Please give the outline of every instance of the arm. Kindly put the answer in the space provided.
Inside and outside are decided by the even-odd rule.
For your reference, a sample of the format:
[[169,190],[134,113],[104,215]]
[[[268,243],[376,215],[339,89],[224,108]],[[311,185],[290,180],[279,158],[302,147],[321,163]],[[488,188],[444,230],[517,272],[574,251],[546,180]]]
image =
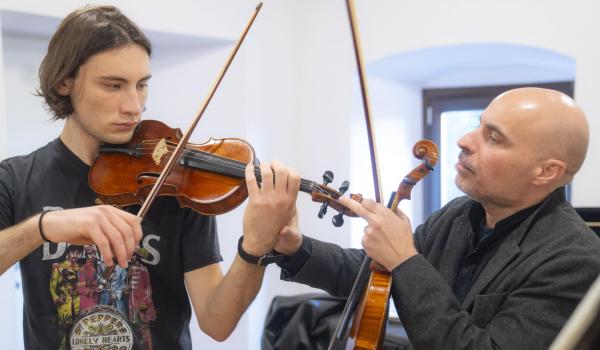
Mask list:
[[282,269],[281,279],[308,285],[312,287],[321,289],[332,295],[345,297],[349,295],[352,288],[362,261],[365,255],[364,251],[359,249],[344,249],[337,245],[305,236],[301,236],[302,240],[301,248],[291,255],[286,260],[279,264]]
[[16,225],[0,231],[0,274],[2,274],[14,264],[29,254],[43,243],[37,225],[37,219],[40,215],[36,215]]
[[282,280],[291,281],[308,285],[312,287],[321,289],[335,296],[348,296],[350,292],[365,254],[363,250],[357,249],[344,249],[337,245],[322,241],[300,234],[297,212],[290,222],[280,232],[275,248],[275,250],[287,256],[284,260],[278,263],[282,270],[281,275]]
[[[121,266],[126,267],[129,259],[142,236],[141,228],[136,217],[119,209],[109,206],[98,206],[49,212],[43,218],[42,225],[46,238],[53,242],[67,242],[80,245],[85,244],[96,244],[106,264],[111,266],[115,257]],[[36,214],[20,223],[0,231],[0,272],[4,273],[8,268],[29,254],[43,243],[39,229],[40,214]]]
[[12,170],[4,162],[0,164],[0,274],[2,274],[15,263],[27,255],[40,245],[42,241],[37,228],[35,218],[30,218],[19,224],[13,226],[14,223],[12,202],[11,198],[14,197],[14,178]]
[[68,242],[74,244],[96,244],[107,265],[112,265],[114,257],[121,266],[126,266],[129,259],[142,236],[141,226],[135,216],[110,206],[98,206],[49,212],[44,215],[42,222],[40,222],[40,213],[15,224],[14,213],[14,199],[19,190],[15,185],[14,180],[16,176],[11,167],[4,163],[0,163],[0,274],[5,272],[8,268],[35,250],[44,242],[39,229],[40,224],[47,239],[53,242]]
[[281,268],[281,279],[304,284],[321,289],[335,296],[348,296],[356,279],[360,266],[365,255],[364,251],[359,249],[344,249],[335,244],[324,242],[301,234],[299,227],[297,211],[290,221],[280,232],[275,247],[276,251],[286,255],[286,259],[277,263]]
[[450,288],[437,271],[423,256],[417,255],[394,269],[393,295],[399,315],[415,349],[436,349],[441,348],[464,349],[547,349],[554,338],[597,275],[599,267],[596,259],[586,254],[578,254],[572,250],[551,256],[529,275],[521,285],[505,294],[479,295],[471,311],[463,310]]
[[[185,281],[201,329],[216,340],[223,341],[231,334],[242,315],[260,290],[264,273],[266,267],[249,264],[237,256],[224,277],[218,264],[214,264],[185,273]],[[247,253],[256,256],[261,256],[273,250],[280,230],[289,222],[295,211],[295,203],[299,189],[300,177],[294,172],[289,170],[279,163],[275,162],[270,167],[267,163],[261,165],[262,184],[259,188],[254,175],[253,166],[249,165],[246,169],[246,182],[249,194],[249,202],[244,212],[243,227],[244,240],[242,246]]]
[[185,273],[185,281],[197,318],[199,327],[208,335],[218,341],[224,341],[232,332],[244,312],[256,296],[261,286],[265,267],[250,265],[236,256],[233,263],[224,277],[219,264],[214,264],[189,272]]

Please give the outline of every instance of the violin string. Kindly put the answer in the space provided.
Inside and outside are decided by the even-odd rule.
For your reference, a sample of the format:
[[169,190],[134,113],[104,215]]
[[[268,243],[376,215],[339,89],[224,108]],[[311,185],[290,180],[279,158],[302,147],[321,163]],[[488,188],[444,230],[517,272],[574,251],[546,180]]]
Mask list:
[[[184,150],[180,159],[189,160],[195,160],[209,164],[217,166],[211,168],[218,172],[220,170],[231,174],[232,172],[241,175],[245,173],[246,163],[233,159],[215,155],[203,151],[193,150]],[[328,194],[313,181],[304,179],[300,179],[301,187],[310,191],[315,191]],[[169,145],[173,142],[167,141],[167,147],[168,151],[167,154],[171,154],[175,146]],[[135,150],[155,150],[151,147],[143,147],[137,146]],[[156,144],[160,141],[152,142],[148,142],[144,141],[143,145],[149,145]],[[150,154],[153,152],[140,152],[143,155]],[[254,173],[261,171],[257,169]]]
[[[217,164],[227,168],[229,170],[235,170],[243,172],[245,171],[246,163],[237,160],[216,155],[201,151],[195,150],[184,150],[182,154],[182,159],[189,160],[208,161],[212,161],[213,164]],[[173,147],[169,147],[167,144],[167,148],[171,150],[166,154],[171,154]],[[145,155],[151,153],[141,152],[141,154]],[[138,147],[137,149],[149,149],[147,148],[142,148]]]
[[[216,165],[218,166],[212,168],[217,171],[221,170],[226,172],[231,171],[236,172],[240,175],[245,174],[246,164],[236,160],[213,155],[212,154],[196,151],[191,151],[187,150],[182,156],[182,159],[187,160],[197,160],[207,164]],[[301,179],[301,187],[312,191],[321,190],[310,180]],[[255,169],[255,173],[260,174],[260,169]]]
[[[237,172],[240,175],[244,173],[246,165],[245,163],[232,159],[211,154],[206,152],[195,150],[184,150],[181,158],[185,160],[195,160],[209,164],[213,164],[218,166],[213,170],[218,171],[220,170]],[[327,192],[322,189],[314,182],[309,180],[301,179],[301,187],[310,191],[316,191],[325,193]],[[159,140],[146,140],[141,144],[150,146],[158,144]],[[173,142],[167,140],[166,145],[169,152],[166,153],[172,153],[172,150],[177,146],[173,146]],[[143,147],[137,146],[135,150],[154,150],[154,147]],[[149,154],[152,152],[139,152],[143,155]]]

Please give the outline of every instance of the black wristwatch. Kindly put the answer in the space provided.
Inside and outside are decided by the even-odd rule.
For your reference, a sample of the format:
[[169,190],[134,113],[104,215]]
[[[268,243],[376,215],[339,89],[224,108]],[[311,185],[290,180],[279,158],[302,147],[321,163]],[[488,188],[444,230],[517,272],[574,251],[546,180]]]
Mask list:
[[251,264],[259,266],[265,266],[272,263],[276,263],[280,261],[285,258],[285,255],[279,253],[275,251],[272,251],[260,257],[252,255],[243,250],[242,246],[243,238],[243,234],[238,241],[238,255],[245,261]]

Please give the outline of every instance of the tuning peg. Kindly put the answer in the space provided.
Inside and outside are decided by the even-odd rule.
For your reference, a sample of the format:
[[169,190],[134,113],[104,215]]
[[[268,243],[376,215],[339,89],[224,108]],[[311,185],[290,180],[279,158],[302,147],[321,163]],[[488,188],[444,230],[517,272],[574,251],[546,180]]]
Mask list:
[[335,227],[339,227],[343,225],[344,221],[343,215],[344,213],[343,209],[339,214],[334,215],[332,218],[332,222]]
[[332,182],[334,178],[334,175],[332,171],[327,170],[327,171],[324,172],[323,177],[323,185],[326,185]]
[[326,214],[329,202],[328,204],[327,200],[325,203],[324,201],[318,213],[318,217],[322,219],[325,214]]
[[339,188],[339,192],[342,194],[344,194],[349,188],[349,181],[345,180]]

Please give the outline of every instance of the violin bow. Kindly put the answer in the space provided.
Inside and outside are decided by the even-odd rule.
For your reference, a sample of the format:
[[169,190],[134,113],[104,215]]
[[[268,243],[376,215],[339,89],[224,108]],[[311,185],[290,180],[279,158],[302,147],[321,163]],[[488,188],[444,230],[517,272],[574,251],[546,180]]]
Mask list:
[[[228,69],[236,55],[240,47],[256,18],[262,6],[262,2],[257,5],[251,17],[226,60],[225,64],[217,76],[211,87],[207,96],[203,102],[196,117],[192,121],[190,126],[184,134],[166,164],[155,183],[148,194],[136,216],[137,216],[140,222],[144,219],[151,205],[157,196],[160,189],[184,150],[194,130],[205,111],[208,106]],[[103,274],[102,278],[108,282],[117,264],[114,264],[107,268]],[[140,252],[137,247],[136,253]]]
[[[374,131],[368,94],[366,77],[360,39],[353,0],[346,0],[349,21],[352,35],[354,51],[358,69],[360,86],[367,131],[371,164],[372,175],[374,184],[375,198],[376,202],[381,203],[382,198],[381,185]],[[358,274],[348,299],[338,323],[333,337],[328,348],[330,350],[334,349],[345,348],[344,338],[346,334],[350,319],[360,300],[360,294],[364,290],[369,278],[371,258],[365,255]]]
[[189,140],[190,137],[213,97],[223,78],[236,55],[241,45],[250,29],[262,6],[262,2],[257,5],[255,10],[229,55],[224,66],[219,73],[212,85],[207,96],[203,102],[196,117],[192,121],[190,126],[184,134],[176,147],[157,180],[153,186],[136,216],[142,221],[150,207],[169,174],[179,158]]
[[374,132],[367,86],[366,74],[365,74],[363,54],[361,48],[361,42],[358,30],[358,26],[355,13],[355,9],[353,0],[346,0],[347,7],[353,42],[354,51],[357,64],[357,68],[359,75],[359,79],[362,99],[368,139],[372,173],[376,202],[380,203],[383,197],[381,187],[381,180]]

